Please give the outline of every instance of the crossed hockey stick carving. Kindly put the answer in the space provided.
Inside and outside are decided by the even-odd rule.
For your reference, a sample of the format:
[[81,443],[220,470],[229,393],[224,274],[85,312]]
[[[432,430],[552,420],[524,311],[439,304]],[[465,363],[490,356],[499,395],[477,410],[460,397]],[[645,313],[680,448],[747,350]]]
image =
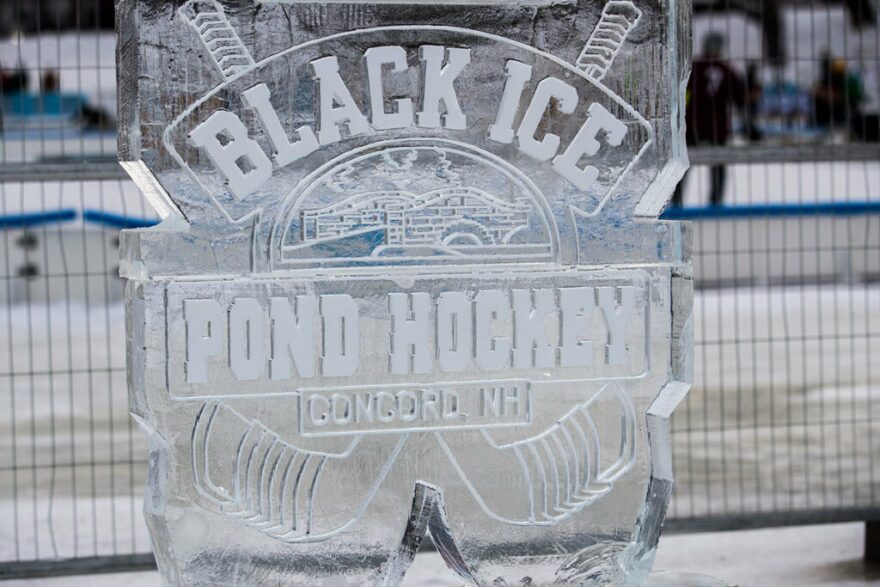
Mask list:
[[[320,493],[321,474],[328,467],[343,465],[361,452],[374,457],[375,446],[362,443],[364,435],[357,435],[343,452],[334,454],[302,449],[282,440],[258,420],[249,420],[225,403],[212,401],[203,405],[196,419],[192,436],[192,457],[195,485],[200,494],[218,511],[281,541],[292,543],[324,540],[348,528],[360,519],[399,455],[410,433],[400,433],[397,443],[391,447],[369,490],[357,505],[351,518],[334,529],[316,531],[314,500]],[[587,402],[574,408],[543,433],[510,444],[498,444],[484,431],[486,446],[516,459],[528,492],[529,513],[527,517],[513,519],[497,514],[491,506],[492,496],[478,490],[440,431],[433,433],[463,482],[487,515],[505,523],[531,526],[556,524],[609,493],[617,480],[629,471],[635,459],[636,443],[636,415],[631,401],[621,386],[611,383]],[[599,433],[589,409],[601,398],[612,399],[620,418],[620,435],[614,462],[601,470],[602,452]],[[225,464],[232,473],[221,481],[211,473],[219,463]],[[237,439],[237,448],[232,455],[220,443],[222,438]]]

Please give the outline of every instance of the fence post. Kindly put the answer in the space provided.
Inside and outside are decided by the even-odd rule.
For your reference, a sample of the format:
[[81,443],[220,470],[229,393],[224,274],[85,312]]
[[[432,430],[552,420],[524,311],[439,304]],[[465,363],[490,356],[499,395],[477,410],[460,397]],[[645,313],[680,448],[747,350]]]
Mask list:
[[865,561],[869,563],[880,564],[880,520],[871,520],[865,522],[865,538],[864,555]]

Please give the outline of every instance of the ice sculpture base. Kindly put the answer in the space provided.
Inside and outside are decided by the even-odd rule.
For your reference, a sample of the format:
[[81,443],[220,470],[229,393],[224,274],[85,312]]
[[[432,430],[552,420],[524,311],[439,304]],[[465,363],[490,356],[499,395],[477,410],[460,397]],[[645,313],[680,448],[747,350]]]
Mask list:
[[650,575],[643,585],[643,587],[734,587],[734,584],[705,575],[689,573],[683,573],[668,571],[656,571]]

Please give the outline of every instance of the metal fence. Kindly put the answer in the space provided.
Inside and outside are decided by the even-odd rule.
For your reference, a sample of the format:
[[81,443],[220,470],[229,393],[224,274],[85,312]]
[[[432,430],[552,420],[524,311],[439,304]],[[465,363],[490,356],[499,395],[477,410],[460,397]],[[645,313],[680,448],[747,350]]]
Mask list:
[[[742,82],[730,139],[693,145],[694,168],[683,192],[683,208],[670,209],[667,216],[694,220],[696,281],[694,391],[674,419],[676,485],[668,528],[703,529],[880,518],[880,330],[880,146],[873,134],[880,109],[880,50],[876,0],[794,2],[696,0],[695,43],[698,56],[707,38],[722,39],[729,65]],[[106,2],[56,0],[51,16],[35,14],[31,1],[15,0],[0,7],[0,92],[2,99],[0,138],[0,515],[0,577],[149,566],[149,542],[140,512],[147,444],[128,415],[121,283],[116,276],[118,228],[151,222],[155,217],[115,163],[115,104],[114,41],[106,23]],[[722,207],[706,207],[714,171],[721,164],[727,165]]]
[[[880,391],[876,362],[880,322],[880,151],[877,134],[880,109],[880,44],[876,2],[764,2],[695,0],[694,75],[690,88],[689,121],[698,125],[689,131],[695,170],[683,193],[684,210],[672,210],[671,215],[695,221],[695,390],[674,420],[677,488],[670,511],[669,528],[723,528],[880,518],[880,425]],[[697,87],[698,71],[724,64],[739,73],[738,84],[729,84],[717,100],[736,110],[732,134],[726,142],[705,131],[707,114],[718,108]],[[701,208],[713,192],[713,176],[720,165],[728,165],[723,208]],[[711,52],[718,42],[726,46],[726,56],[719,58]]]

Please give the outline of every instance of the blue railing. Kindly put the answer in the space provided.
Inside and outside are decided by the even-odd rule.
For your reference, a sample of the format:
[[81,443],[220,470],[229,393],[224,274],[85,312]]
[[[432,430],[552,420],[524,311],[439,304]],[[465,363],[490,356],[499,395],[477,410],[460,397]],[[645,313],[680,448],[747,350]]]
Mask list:
[[[81,216],[76,209],[59,209],[42,212],[34,212],[15,214],[0,215],[0,229],[19,229],[73,221]],[[90,209],[82,211],[82,220],[87,223],[97,224],[114,229],[129,229],[150,227],[158,224],[158,220],[130,216]]]
[[[880,214],[880,201],[847,202],[804,204],[765,204],[707,207],[669,207],[660,218],[666,220],[707,220],[746,219],[766,217],[789,217],[822,215],[831,216],[847,216],[871,214]],[[0,215],[0,230],[7,229],[27,228],[43,225],[69,222],[77,219],[80,215],[76,209],[59,209],[50,211]],[[129,229],[146,228],[158,224],[159,220],[90,209],[82,211],[82,221],[114,229]]]
[[[683,208],[669,207],[660,218],[666,220],[697,220],[792,216],[835,215],[859,215],[880,213],[880,201],[858,201],[805,204],[764,204],[706,207],[687,207]],[[158,224],[159,220],[154,220],[92,210],[88,210],[83,213],[84,220],[120,229],[143,228]]]
[[159,220],[131,216],[91,209],[88,209],[83,212],[83,221],[117,229],[132,229],[149,227],[158,224]]
[[77,211],[74,209],[61,209],[50,211],[0,215],[0,229],[7,229],[26,228],[43,225],[74,221],[77,217]]
[[706,207],[670,207],[662,215],[663,220],[698,220],[749,219],[765,217],[785,217],[827,215],[842,215],[847,216],[880,213],[880,201],[859,201],[852,202],[808,203],[786,204],[760,204]]

